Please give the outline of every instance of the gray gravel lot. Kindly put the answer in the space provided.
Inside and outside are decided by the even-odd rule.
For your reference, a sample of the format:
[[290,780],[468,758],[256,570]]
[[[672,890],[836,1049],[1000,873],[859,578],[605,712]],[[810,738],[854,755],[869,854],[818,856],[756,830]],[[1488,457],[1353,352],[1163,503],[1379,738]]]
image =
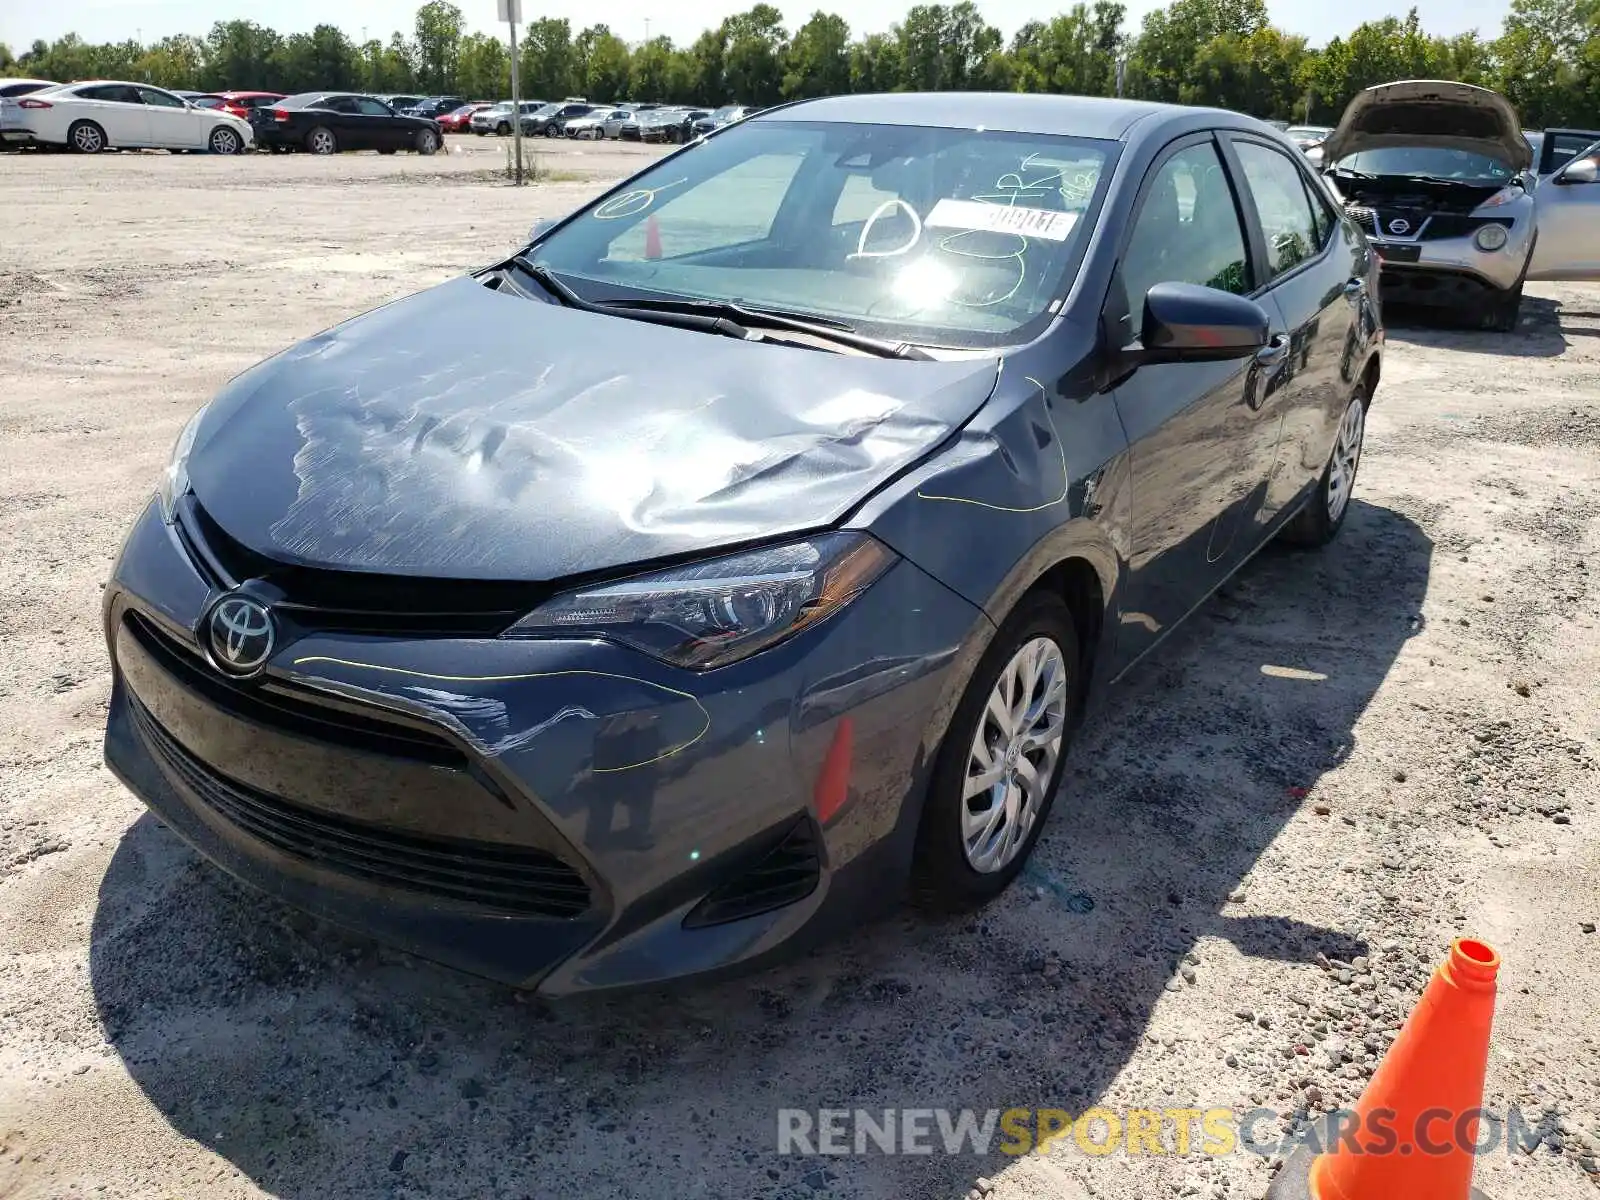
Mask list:
[[1003,1155],[810,1159],[774,1153],[779,1107],[1236,1107],[1318,1111],[1353,1099],[1453,935],[1471,930],[1506,956],[1486,1103],[1561,1114],[1538,1149],[1485,1156],[1478,1182],[1499,1200],[1593,1197],[1600,1140],[1600,812],[1600,589],[1600,287],[1539,287],[1514,335],[1395,328],[1355,503],[1341,541],[1321,555],[1268,551],[1137,672],[1085,732],[1027,881],[975,920],[894,917],[784,969],[715,987],[554,1008],[403,958],[284,910],[220,876],[157,824],[100,764],[108,679],[97,604],[113,555],[187,415],[241,368],[335,322],[458,273],[514,246],[536,216],[560,213],[658,152],[649,148],[534,143],[556,181],[517,191],[493,179],[502,143],[457,137],[439,157],[0,156],[0,1197],[927,1197],[1261,1197],[1270,1167],[1260,1155]]

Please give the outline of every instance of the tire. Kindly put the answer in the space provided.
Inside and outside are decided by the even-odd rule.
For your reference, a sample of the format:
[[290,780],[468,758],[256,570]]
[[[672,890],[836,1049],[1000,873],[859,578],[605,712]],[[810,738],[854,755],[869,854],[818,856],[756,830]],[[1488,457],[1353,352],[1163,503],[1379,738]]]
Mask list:
[[496,135],[503,137],[510,136],[511,132],[511,127],[509,123],[501,121],[495,128]]
[[104,130],[96,122],[89,120],[81,120],[73,123],[68,132],[68,145],[74,152],[88,154],[102,153],[107,147],[107,140]]
[[[920,823],[912,872],[912,896],[922,908],[957,911],[977,907],[1001,893],[1024,867],[1046,822],[1062,775],[1081,700],[1079,643],[1070,613],[1060,597],[1043,591],[1027,595],[1004,623],[974,671],[941,745]],[[993,786],[966,796],[981,738],[997,776]],[[1046,698],[1039,715],[1010,734],[993,715],[992,697],[1003,710],[1028,712]],[[1025,693],[1013,692],[1017,704],[1006,705],[1002,679],[1015,683],[1035,660],[1044,668]],[[1042,728],[1056,730],[1052,742],[1028,751],[1028,734]],[[1034,781],[1031,788],[1018,768],[1029,763]],[[982,819],[999,809],[999,824]]]
[[417,132],[414,142],[414,148],[417,153],[423,155],[433,155],[439,149],[439,137],[432,129],[422,129]]
[[1347,517],[1364,442],[1365,416],[1371,400],[1363,383],[1351,396],[1341,420],[1329,460],[1313,493],[1302,510],[1284,529],[1283,538],[1290,543],[1310,548],[1324,547],[1337,536]]
[[483,129],[478,129],[474,128],[472,131],[476,136],[483,137],[488,136],[488,131]]
[[319,125],[308,132],[304,140],[305,147],[311,153],[321,155],[330,155],[338,152],[338,146],[337,139],[332,130]]
[[559,137],[562,131],[559,125],[553,122],[546,125],[543,132],[545,137],[550,138]]
[[243,140],[235,130],[225,125],[220,125],[213,129],[208,139],[208,147],[211,153],[230,155],[242,153],[244,148]]
[[1523,294],[1523,286],[1521,281],[1512,288],[1496,296],[1484,316],[1484,328],[1495,332],[1508,333],[1515,332],[1518,322]]

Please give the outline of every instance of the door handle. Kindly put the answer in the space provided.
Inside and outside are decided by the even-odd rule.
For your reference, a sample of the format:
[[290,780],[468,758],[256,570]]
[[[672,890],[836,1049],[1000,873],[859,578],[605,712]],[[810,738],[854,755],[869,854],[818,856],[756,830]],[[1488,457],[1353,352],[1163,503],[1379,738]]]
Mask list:
[[1273,336],[1272,340],[1266,345],[1257,350],[1254,357],[1257,364],[1263,367],[1275,367],[1281,363],[1287,358],[1290,347],[1290,340],[1288,335],[1280,333]]

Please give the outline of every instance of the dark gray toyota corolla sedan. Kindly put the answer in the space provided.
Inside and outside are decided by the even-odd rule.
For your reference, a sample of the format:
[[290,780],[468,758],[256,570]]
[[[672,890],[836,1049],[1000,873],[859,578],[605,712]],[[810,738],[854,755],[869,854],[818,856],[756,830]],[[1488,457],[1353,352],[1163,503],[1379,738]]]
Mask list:
[[556,996],[748,965],[908,893],[940,906],[982,903],[1013,880],[1039,837],[1083,708],[1274,535],[1326,543],[1345,519],[1382,348],[1374,256],[1290,144],[1264,123],[1226,112],[1057,96],[908,94],[801,102],[729,127],[660,160],[493,266],[366,314],[293,347],[236,378],[190,422],[116,566],[104,607],[116,678],[105,745],[109,765],[170,826],[223,868],[299,906],[451,965]]

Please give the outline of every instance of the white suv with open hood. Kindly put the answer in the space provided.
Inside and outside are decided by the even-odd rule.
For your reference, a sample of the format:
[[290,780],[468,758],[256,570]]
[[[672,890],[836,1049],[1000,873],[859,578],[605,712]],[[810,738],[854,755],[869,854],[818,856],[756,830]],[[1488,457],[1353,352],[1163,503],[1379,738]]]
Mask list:
[[1533,157],[1512,106],[1495,91],[1456,82],[1423,80],[1393,82],[1364,90],[1349,103],[1337,128],[1323,143],[1323,170],[1354,221],[1363,229],[1382,261],[1383,296],[1399,303],[1477,311],[1486,327],[1506,331],[1514,329],[1537,233],[1535,201],[1525,176]]

